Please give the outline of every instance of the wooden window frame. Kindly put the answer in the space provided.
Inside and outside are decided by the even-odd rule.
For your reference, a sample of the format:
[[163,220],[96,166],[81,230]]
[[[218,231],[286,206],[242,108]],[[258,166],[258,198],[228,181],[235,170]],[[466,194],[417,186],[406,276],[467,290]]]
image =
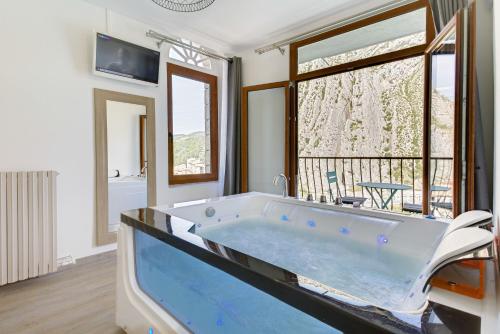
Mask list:
[[[217,77],[213,75],[182,66],[171,63],[167,63],[167,84],[168,114],[168,169],[169,185],[173,185],[194,183],[218,181],[218,166],[219,162],[218,141],[218,96]],[[172,77],[173,75],[205,83],[210,86],[210,147],[210,173],[200,174],[196,174],[174,175],[173,157],[174,153],[173,146],[173,110],[172,87]]]
[[[455,98],[453,146],[453,177],[452,204],[452,213],[453,217],[457,216],[463,211],[461,207],[461,187],[460,187],[462,171],[462,115],[463,89],[460,78],[463,78],[463,42],[462,37],[464,32],[463,21],[463,10],[460,10],[448,23],[432,43],[427,48],[425,54],[425,62],[426,66],[425,71],[425,100],[424,107],[426,112],[424,122],[424,153],[423,186],[423,205],[424,209],[429,209],[430,205],[430,140],[431,114],[431,90],[432,52],[441,45],[442,41],[454,31],[456,38],[455,83]],[[467,145],[469,150],[466,154],[469,159],[469,154],[474,154],[473,147],[470,142]],[[473,169],[468,168],[467,175],[473,174]],[[469,195],[473,203],[473,193]],[[465,205],[472,205],[468,203]]]
[[[309,80],[373,66],[404,59],[420,55],[424,55],[426,49],[435,37],[435,29],[432,17],[432,12],[427,2],[422,0],[390,10],[355,22],[309,38],[290,44],[290,80],[295,82]],[[426,7],[426,42],[423,44],[358,60],[305,73],[298,74],[298,48],[308,45],[361,28],[405,14],[418,10]]]

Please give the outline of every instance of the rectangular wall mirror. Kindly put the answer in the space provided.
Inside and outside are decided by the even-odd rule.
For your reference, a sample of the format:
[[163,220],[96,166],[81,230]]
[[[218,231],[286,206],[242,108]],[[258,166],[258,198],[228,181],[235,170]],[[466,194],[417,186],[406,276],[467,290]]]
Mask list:
[[95,89],[94,94],[95,103],[96,151],[96,196],[97,200],[96,235],[96,244],[101,245],[116,242],[116,232],[119,228],[121,212],[156,205],[155,177],[154,100],[151,98]]

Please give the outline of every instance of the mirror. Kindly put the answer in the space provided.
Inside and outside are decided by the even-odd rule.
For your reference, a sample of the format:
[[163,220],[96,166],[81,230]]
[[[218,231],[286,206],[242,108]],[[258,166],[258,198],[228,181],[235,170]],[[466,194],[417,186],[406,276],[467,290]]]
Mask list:
[[140,124],[146,122],[146,107],[142,105],[126,103],[108,100],[106,104],[107,122],[108,164],[108,231],[117,231],[120,223],[120,213],[128,210],[147,207],[147,165],[143,155],[145,146],[141,137],[144,128]]
[[116,233],[120,225],[120,214],[125,211],[156,205],[154,157],[155,148],[154,135],[154,99],[115,92],[95,90],[96,134],[96,181],[97,217],[96,235],[97,245],[111,243],[116,241]]

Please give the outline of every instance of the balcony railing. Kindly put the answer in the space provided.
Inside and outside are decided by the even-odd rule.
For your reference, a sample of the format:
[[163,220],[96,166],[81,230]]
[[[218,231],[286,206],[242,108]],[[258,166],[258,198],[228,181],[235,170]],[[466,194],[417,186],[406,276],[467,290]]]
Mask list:
[[[356,185],[360,182],[375,182],[410,185],[412,190],[400,191],[391,199],[390,209],[398,211],[402,209],[405,203],[422,204],[422,180],[423,174],[422,157],[299,157],[298,166],[299,170],[298,177],[298,193],[302,197],[312,194],[316,200],[322,194],[326,195],[328,201],[332,201],[337,195],[337,185],[328,183],[326,175],[327,171],[336,171],[338,178],[338,188],[343,197],[362,197],[367,198],[364,206],[375,206],[365,188]],[[431,176],[432,184],[447,187],[448,191],[441,192],[440,196],[451,197],[452,179],[452,158],[440,157],[431,159]]]

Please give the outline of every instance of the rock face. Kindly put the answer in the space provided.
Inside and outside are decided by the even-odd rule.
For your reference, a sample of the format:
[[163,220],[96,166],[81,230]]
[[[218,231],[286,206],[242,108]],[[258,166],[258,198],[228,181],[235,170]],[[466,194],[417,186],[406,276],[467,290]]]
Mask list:
[[[424,59],[420,56],[407,59],[299,83],[298,89],[299,119],[299,156],[421,156],[423,118],[424,86]],[[402,49],[425,43],[425,32],[412,35],[336,55],[315,59],[299,65],[299,73],[308,72]]]
[[299,83],[298,87],[299,103],[299,156],[380,156],[384,157],[395,156],[421,156],[423,118],[424,66],[423,57],[415,57],[404,60]]

